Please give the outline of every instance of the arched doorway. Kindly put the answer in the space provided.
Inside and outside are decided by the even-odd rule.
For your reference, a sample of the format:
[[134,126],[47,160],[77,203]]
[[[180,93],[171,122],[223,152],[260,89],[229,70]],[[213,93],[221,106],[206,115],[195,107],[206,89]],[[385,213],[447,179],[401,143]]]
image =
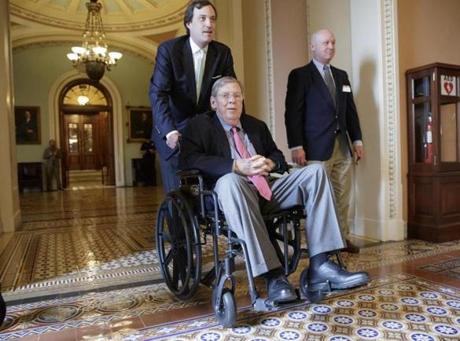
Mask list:
[[102,185],[115,185],[113,133],[113,120],[112,99],[106,88],[99,83],[93,83],[86,79],[77,79],[70,82],[64,87],[59,96],[59,118],[61,145],[63,153],[63,165],[62,169],[63,185],[67,188],[72,180],[87,179]]

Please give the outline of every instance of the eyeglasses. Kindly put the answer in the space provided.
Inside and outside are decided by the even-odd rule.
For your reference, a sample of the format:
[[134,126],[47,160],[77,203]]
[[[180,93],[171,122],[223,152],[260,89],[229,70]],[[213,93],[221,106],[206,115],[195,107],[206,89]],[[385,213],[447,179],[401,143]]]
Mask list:
[[232,98],[236,101],[241,101],[243,98],[243,94],[241,93],[224,93],[216,95],[221,98],[225,101],[227,101],[231,98]]

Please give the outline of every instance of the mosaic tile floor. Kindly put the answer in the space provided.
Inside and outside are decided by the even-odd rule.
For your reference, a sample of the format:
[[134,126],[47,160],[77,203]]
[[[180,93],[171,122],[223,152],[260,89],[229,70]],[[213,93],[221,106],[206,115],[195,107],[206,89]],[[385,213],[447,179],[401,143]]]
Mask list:
[[148,328],[137,332],[119,333],[117,335],[143,338],[153,340],[173,339],[178,340],[308,340],[320,340],[341,341],[358,339],[363,340],[412,340],[416,341],[443,340],[460,340],[460,290],[437,285],[412,276],[400,275],[375,280],[366,287],[343,294],[334,295],[319,304],[304,304],[271,314],[256,314],[249,311],[242,313],[235,328],[227,329],[217,326],[215,320],[211,317],[202,318]]
[[[363,247],[359,255],[343,255],[349,269],[369,269],[373,279],[369,286],[352,291],[337,293],[317,305],[302,304],[270,314],[256,314],[248,310],[247,283],[243,271],[238,272],[237,298],[240,311],[237,329],[224,330],[217,326],[209,303],[210,289],[202,286],[192,300],[181,302],[174,298],[161,281],[152,233],[157,207],[162,198],[161,190],[152,187],[119,189],[114,188],[44,193],[28,193],[20,198],[24,221],[21,231],[0,236],[0,274],[5,298],[8,303],[7,319],[0,330],[0,340],[20,339],[27,340],[141,340],[171,339],[176,340],[322,340],[460,340],[460,282],[458,274],[460,255],[460,242],[433,244],[415,240],[386,243]],[[290,277],[292,283],[297,284],[300,270],[307,265],[307,260],[302,259],[297,272]],[[211,249],[204,247],[204,254],[211,255]]]
[[421,267],[423,270],[430,271],[437,273],[443,274],[453,278],[458,279],[460,280],[460,257],[452,260],[428,265]]

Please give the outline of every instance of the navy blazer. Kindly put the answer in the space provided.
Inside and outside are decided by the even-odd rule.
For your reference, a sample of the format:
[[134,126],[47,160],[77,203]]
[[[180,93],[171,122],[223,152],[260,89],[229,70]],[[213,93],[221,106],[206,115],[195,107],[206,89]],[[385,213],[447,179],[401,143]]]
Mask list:
[[288,79],[287,92],[285,103],[285,121],[289,147],[303,146],[306,153],[307,160],[327,160],[332,156],[337,129],[341,132],[340,136],[351,149],[350,141],[363,140],[358,116],[349,80],[346,72],[331,66],[331,70],[336,86],[336,104],[335,106],[323,78],[312,60],[309,64],[291,71]]
[[[182,136],[181,149],[179,156],[179,169],[198,169],[203,173],[208,181],[208,185],[213,186],[220,177],[228,173],[232,173],[233,160],[231,156],[231,151],[226,134],[215,112],[211,111],[195,117],[191,120],[185,129]],[[245,131],[258,154],[269,158],[278,166],[274,171],[281,173],[287,172],[287,164],[282,153],[277,147],[266,124],[252,116],[242,113],[240,120],[243,130]]]
[[226,45],[213,41],[208,46],[205,67],[199,101],[196,100],[196,86],[192,53],[188,34],[162,43],[158,48],[155,67],[151,80],[149,94],[152,105],[153,121],[152,139],[155,143],[161,155],[165,159],[169,158],[174,152],[165,143],[166,134],[174,130],[182,131],[190,118],[197,114],[210,110],[209,100],[213,83],[218,79],[224,76],[235,76],[231,51]]

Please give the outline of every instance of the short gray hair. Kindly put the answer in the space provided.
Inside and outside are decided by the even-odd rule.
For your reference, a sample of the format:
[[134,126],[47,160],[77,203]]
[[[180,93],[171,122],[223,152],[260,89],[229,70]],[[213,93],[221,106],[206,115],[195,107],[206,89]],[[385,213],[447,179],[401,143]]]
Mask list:
[[226,76],[219,79],[214,83],[212,88],[211,95],[212,97],[216,97],[220,88],[230,83],[237,83],[239,86],[243,95],[244,95],[244,88],[241,82],[235,78],[230,76]]

